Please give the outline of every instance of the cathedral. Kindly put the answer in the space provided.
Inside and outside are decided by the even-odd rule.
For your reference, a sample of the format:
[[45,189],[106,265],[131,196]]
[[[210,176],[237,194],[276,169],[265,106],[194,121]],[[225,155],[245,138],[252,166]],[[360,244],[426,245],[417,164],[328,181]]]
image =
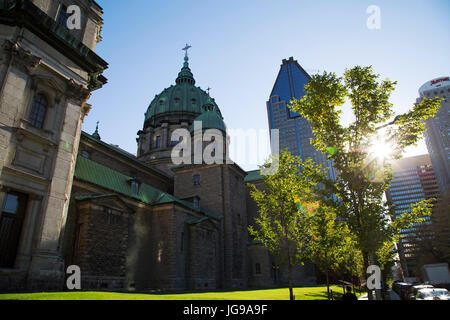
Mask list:
[[[138,147],[135,156],[102,139],[98,127],[92,134],[81,131],[84,118],[92,107],[87,102],[92,91],[99,89],[108,82],[102,73],[109,65],[94,53],[96,43],[101,40],[102,8],[93,0],[75,0],[83,10],[82,30],[68,30],[64,28],[65,1],[51,0],[0,1],[0,162],[0,201],[2,205],[0,216],[0,292],[31,290],[65,290],[66,268],[72,265],[80,266],[82,290],[100,290],[135,291],[158,290],[173,291],[285,286],[287,282],[287,273],[260,243],[250,238],[248,231],[259,211],[249,195],[248,183],[264,189],[263,179],[258,170],[247,172],[227,158],[227,127],[218,105],[209,93],[198,87],[189,65],[187,46],[183,65],[173,84],[156,95],[146,110],[144,124],[137,134]],[[198,138],[210,131],[215,133],[213,154],[218,150],[224,151],[223,161],[212,163],[204,161],[175,164],[173,160],[174,149],[182,144],[192,146],[189,150],[204,150],[212,145]],[[294,286],[315,284],[315,266],[308,264],[294,269]],[[177,138],[180,130],[187,132],[191,139]],[[183,154],[184,158],[193,158],[194,154]]]

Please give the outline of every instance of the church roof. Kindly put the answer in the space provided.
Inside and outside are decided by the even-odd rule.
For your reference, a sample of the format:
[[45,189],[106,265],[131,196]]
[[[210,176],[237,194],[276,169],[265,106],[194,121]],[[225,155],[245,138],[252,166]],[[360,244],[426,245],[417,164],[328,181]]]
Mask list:
[[[221,115],[214,111],[216,107],[212,100],[211,100],[209,96],[207,100],[203,106],[203,110],[202,114],[197,117],[194,121],[200,121],[202,124],[202,130],[211,129],[217,129],[223,131],[221,132],[226,132],[226,126]],[[192,124],[190,128],[190,133],[194,132],[194,124]]]
[[173,178],[166,173],[156,168],[151,166],[144,162],[137,159],[135,156],[128,152],[119,148],[104,142],[89,134],[83,131],[82,130],[82,135],[90,140],[100,144],[113,151],[116,152],[130,160],[137,163],[138,164],[149,169],[154,172],[164,176],[165,177],[171,180],[173,180]]
[[256,170],[247,172],[247,175],[244,181],[247,182],[252,182],[262,180],[264,179],[260,172],[260,169]]
[[138,195],[132,192],[131,184],[129,182],[132,178],[112,169],[91,160],[78,156],[74,176],[77,179],[94,184],[114,192],[130,197],[147,204],[154,205],[169,203],[176,203],[187,208],[204,214],[209,217],[217,219],[221,219],[221,216],[211,211],[201,207],[199,209],[195,207],[193,203],[179,199],[152,186],[142,183],[140,186]]
[[[185,58],[184,64],[176,80],[176,84],[165,89],[152,100],[145,114],[144,126],[151,123],[157,116],[171,113],[182,119],[184,114],[190,116],[192,121],[192,116],[196,116],[202,114],[202,106],[207,102],[209,97],[208,93],[200,88],[195,86],[195,80],[189,66],[187,58]],[[220,110],[212,98],[212,102],[215,107],[215,112],[221,116]]]

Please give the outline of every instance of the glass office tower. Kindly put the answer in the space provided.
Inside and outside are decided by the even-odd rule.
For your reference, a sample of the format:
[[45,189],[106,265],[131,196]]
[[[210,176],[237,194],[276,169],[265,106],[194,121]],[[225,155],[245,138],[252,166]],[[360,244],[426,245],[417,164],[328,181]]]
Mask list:
[[[418,156],[403,158],[392,163],[393,173],[393,179],[389,188],[386,192],[387,199],[392,202],[395,207],[395,215],[398,216],[411,212],[410,205],[426,199],[436,198],[435,203],[440,200],[441,195],[439,189],[436,175],[431,162],[430,156],[427,154]],[[425,222],[420,225],[416,225],[413,228],[400,231],[402,236],[398,244],[401,262],[406,276],[411,276],[415,274],[417,263],[416,248],[414,244],[417,242],[417,238],[423,236],[416,234],[417,230],[421,230],[427,232],[430,230],[426,227],[431,223],[430,217],[426,217]]]
[[279,147],[280,151],[287,148],[293,155],[299,156],[303,159],[311,158],[317,163],[326,164],[329,168],[329,177],[335,180],[335,173],[331,161],[327,160],[327,156],[319,152],[311,145],[310,140],[313,136],[311,125],[309,121],[289,109],[288,106],[293,98],[300,99],[305,95],[304,86],[309,82],[310,77],[304,69],[300,66],[298,62],[291,57],[288,60],[284,59],[269,99],[267,103],[267,108],[269,124],[269,129],[279,129]]
[[431,118],[426,121],[427,129],[425,135],[425,139],[430,157],[437,176],[439,186],[442,194],[447,196],[450,192],[450,104],[449,100],[450,94],[450,77],[442,77],[427,82],[419,89],[420,97],[417,102],[422,100],[424,97],[431,98],[439,97],[445,99],[442,101],[441,108],[434,118]]

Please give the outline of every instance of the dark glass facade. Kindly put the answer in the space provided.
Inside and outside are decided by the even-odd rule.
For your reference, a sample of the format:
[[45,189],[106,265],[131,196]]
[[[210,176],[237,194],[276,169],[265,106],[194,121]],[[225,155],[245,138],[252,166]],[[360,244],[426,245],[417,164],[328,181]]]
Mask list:
[[[439,200],[441,195],[438,187],[437,178],[430,159],[429,155],[418,156],[405,158],[396,161],[392,164],[393,170],[393,179],[389,188],[386,192],[386,198],[393,203],[396,216],[400,216],[411,212],[411,205],[420,201],[433,198]],[[417,256],[415,244],[424,234],[429,232],[429,226],[431,222],[430,217],[426,217],[423,223],[414,225],[412,228],[401,231],[401,236],[398,245],[401,260],[404,272],[406,276],[414,276],[417,268]]]
[[288,106],[293,98],[299,99],[305,95],[304,87],[308,82],[310,77],[292,56],[289,60],[283,60],[278,76],[276,80],[267,105],[269,124],[269,129],[279,129],[280,146],[279,144],[280,151],[287,148],[293,155],[299,156],[303,159],[310,158],[316,162],[326,164],[329,168],[329,176],[335,180],[335,173],[331,163],[324,154],[320,153],[311,145],[310,140],[313,136],[311,125],[309,121],[289,109]]
[[440,109],[434,118],[430,118],[426,120],[427,130],[424,136],[426,143],[437,178],[440,190],[443,195],[450,193],[450,104],[449,100],[450,94],[450,85],[446,85],[438,88],[429,88],[420,93],[421,97],[418,99],[418,103],[423,97],[432,98],[438,97],[443,99]]

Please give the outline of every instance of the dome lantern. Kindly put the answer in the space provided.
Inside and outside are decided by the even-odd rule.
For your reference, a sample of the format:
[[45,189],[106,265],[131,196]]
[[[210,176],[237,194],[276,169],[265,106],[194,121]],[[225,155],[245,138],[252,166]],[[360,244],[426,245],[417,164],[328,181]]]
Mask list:
[[220,110],[214,100],[209,97],[209,93],[206,92],[199,87],[195,86],[196,82],[189,66],[189,58],[186,51],[191,47],[187,44],[184,49],[186,52],[183,66],[176,79],[176,84],[164,89],[161,93],[156,95],[150,104],[145,114],[144,129],[149,126],[154,127],[158,127],[162,122],[175,123],[173,124],[184,122],[192,123],[195,118],[205,112],[203,106],[207,106],[221,117],[222,117]]

